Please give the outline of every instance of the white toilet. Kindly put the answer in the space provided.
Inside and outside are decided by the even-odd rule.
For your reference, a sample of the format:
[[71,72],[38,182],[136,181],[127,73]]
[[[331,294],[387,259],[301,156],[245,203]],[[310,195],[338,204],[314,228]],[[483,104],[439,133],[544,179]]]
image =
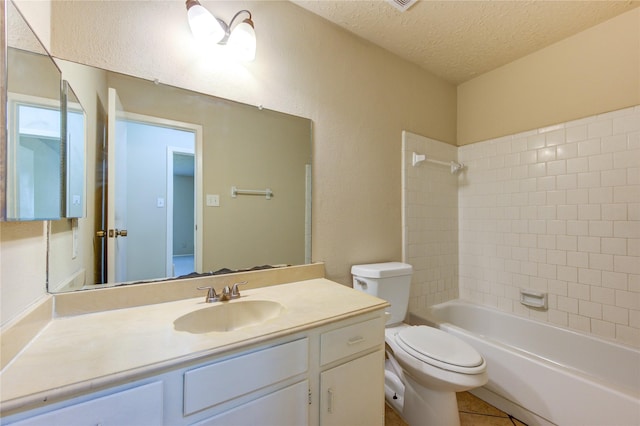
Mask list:
[[355,265],[351,269],[354,289],[360,290],[386,300],[391,304],[387,311],[388,319],[386,324],[385,337],[387,345],[387,359],[385,363],[385,393],[387,401],[398,411],[411,426],[459,426],[459,417],[456,397],[455,393],[472,389],[484,385],[488,380],[485,360],[474,348],[456,337],[436,328],[425,326],[413,326],[403,323],[408,307],[412,269],[412,265],[396,262]]

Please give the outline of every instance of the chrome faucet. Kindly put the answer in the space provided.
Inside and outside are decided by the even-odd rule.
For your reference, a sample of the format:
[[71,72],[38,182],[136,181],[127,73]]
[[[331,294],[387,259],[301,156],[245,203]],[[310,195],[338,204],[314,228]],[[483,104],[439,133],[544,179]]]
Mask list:
[[243,285],[247,283],[247,281],[242,282],[234,283],[232,287],[226,285],[223,289],[221,294],[217,294],[215,290],[212,286],[204,287],[198,287],[197,290],[207,290],[207,294],[205,297],[205,303],[211,303],[221,301],[226,301],[240,297],[240,292],[238,286]]
[[208,290],[206,295],[205,298],[205,303],[211,303],[216,302],[220,300],[220,298],[213,287],[197,287],[198,290]]
[[231,290],[231,296],[230,294],[231,299],[239,298],[240,296],[240,292],[238,286],[247,284],[247,281],[243,281],[243,282],[234,283]]

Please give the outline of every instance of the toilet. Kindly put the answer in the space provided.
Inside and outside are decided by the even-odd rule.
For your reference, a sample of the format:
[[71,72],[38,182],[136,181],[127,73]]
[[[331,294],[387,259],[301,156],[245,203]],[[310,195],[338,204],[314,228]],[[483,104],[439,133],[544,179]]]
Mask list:
[[487,383],[486,363],[482,356],[471,346],[456,337],[436,328],[425,326],[411,326],[403,322],[407,312],[413,268],[408,264],[398,262],[352,265],[353,288],[386,300],[391,305],[387,310],[387,319],[385,333],[387,356],[385,363],[385,396],[390,405],[394,407],[411,426],[455,426],[460,424],[456,397],[456,393],[482,386]]

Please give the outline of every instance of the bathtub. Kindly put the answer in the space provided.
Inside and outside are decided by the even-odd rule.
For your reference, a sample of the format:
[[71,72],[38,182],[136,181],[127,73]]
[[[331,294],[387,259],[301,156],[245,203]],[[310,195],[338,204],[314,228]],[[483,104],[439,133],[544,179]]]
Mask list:
[[608,341],[459,300],[455,300],[433,306],[423,311],[410,313],[409,322],[437,327],[466,341],[478,350],[487,361],[489,382],[471,393],[530,425],[590,425],[625,426],[640,425],[640,351]]

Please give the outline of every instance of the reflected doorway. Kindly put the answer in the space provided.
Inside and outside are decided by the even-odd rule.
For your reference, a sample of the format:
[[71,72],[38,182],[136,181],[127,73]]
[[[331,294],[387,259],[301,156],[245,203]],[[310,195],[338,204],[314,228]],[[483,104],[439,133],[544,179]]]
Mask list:
[[195,271],[195,205],[196,201],[195,194],[195,157],[193,151],[175,147],[168,147],[167,182],[167,212],[168,216],[167,225],[167,276],[177,277],[189,274]]
[[197,195],[201,186],[202,175],[197,159],[201,154],[202,126],[156,117],[131,113],[124,110],[115,89],[110,88],[107,119],[106,168],[106,196],[103,202],[103,208],[107,213],[106,227],[97,233],[98,237],[106,241],[106,284],[161,279],[174,276],[174,239],[182,250],[179,254],[189,255],[193,259],[186,273],[197,272],[201,268],[202,236],[200,221],[201,197]]
[[[153,123],[151,119],[142,121],[142,116],[135,119],[121,119],[116,151],[121,153],[118,157],[116,183],[119,176],[124,181],[116,185],[116,217],[124,218],[123,229],[127,230],[126,241],[123,236],[117,239],[117,256],[122,255],[116,277],[116,282],[123,282],[163,278],[174,276],[173,257],[176,245],[184,250],[179,253],[195,257],[195,205],[194,165],[195,133],[191,131]],[[187,273],[195,271],[193,263]]]

